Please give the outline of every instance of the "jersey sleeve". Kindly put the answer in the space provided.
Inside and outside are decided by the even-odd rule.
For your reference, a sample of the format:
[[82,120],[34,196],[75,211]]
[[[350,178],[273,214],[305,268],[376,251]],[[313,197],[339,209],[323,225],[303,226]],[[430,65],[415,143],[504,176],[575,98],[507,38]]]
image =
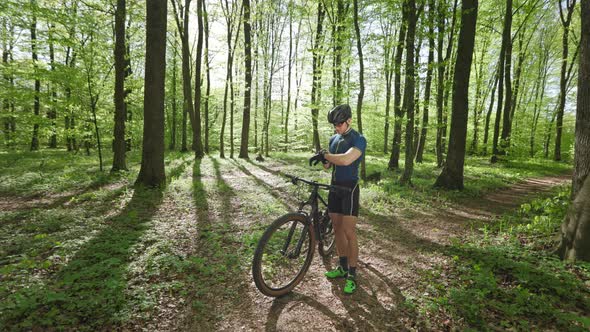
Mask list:
[[367,146],[367,142],[364,136],[360,135],[359,135],[354,139],[353,143],[353,147],[361,151],[363,155],[365,154],[366,146]]
[[331,136],[329,140],[328,149],[329,153],[335,153],[335,151],[332,151],[332,144],[334,140],[336,137],[336,135],[332,135],[334,136]]

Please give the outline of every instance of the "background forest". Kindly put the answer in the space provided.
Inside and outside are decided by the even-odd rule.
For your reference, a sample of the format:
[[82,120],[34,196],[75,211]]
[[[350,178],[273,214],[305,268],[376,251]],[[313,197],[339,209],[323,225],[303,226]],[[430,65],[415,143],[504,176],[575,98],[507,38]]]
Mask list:
[[[368,140],[370,153],[387,153],[405,146],[405,139],[401,139],[407,119],[402,101],[406,89],[402,81],[406,71],[405,28],[400,1],[363,1],[358,8],[358,26],[364,65],[360,66],[352,3],[296,1],[282,3],[258,1],[251,4],[252,47],[252,118],[250,150],[265,155],[274,150],[311,151],[314,126],[324,139],[332,131],[324,120],[326,111],[338,103],[356,104],[363,76],[362,131]],[[117,57],[123,61],[124,81],[124,134],[127,149],[137,149],[142,143],[142,105],[145,56],[145,3],[136,1],[7,1],[2,4],[2,144],[2,149],[33,150],[45,147],[97,153],[99,147],[110,151],[114,140],[116,102],[114,97]],[[499,66],[506,3],[500,2],[480,3],[469,92],[468,154],[489,155],[498,141],[510,139],[504,148],[509,155],[571,160],[573,149],[574,107],[577,57],[579,52],[579,15],[574,15],[575,8],[562,8],[552,1],[528,1],[514,2],[507,63]],[[204,47],[201,54],[201,139],[205,150],[232,157],[241,138],[244,99],[244,45],[241,1],[204,2]],[[423,152],[438,153],[438,164],[442,164],[448,138],[452,77],[457,54],[457,35],[460,24],[460,4],[456,1],[420,3],[415,20],[414,52],[415,82],[415,136],[419,161]],[[167,149],[187,150],[193,145],[193,128],[184,110],[195,106],[183,105],[183,83],[193,95],[197,30],[196,5],[183,14],[191,1],[169,3],[166,62],[165,136]],[[511,93],[502,93],[504,74],[498,75],[499,67],[512,68],[506,79],[513,81]],[[312,114],[319,113],[319,124],[312,126]],[[124,22],[116,23],[116,15],[124,15]],[[495,122],[507,113],[508,122]],[[117,34],[124,44],[117,49]]]
[[[323,330],[589,330],[590,322],[590,181],[585,181],[590,170],[590,0],[352,0],[4,0],[0,4],[0,330]],[[357,227],[360,248],[359,289],[353,297],[342,296],[339,283],[327,281],[322,272],[334,266],[332,261],[315,259],[303,282],[291,294],[271,300],[257,291],[251,277],[251,256],[269,222],[295,208],[308,190],[285,182],[286,173],[326,183],[329,172],[308,166],[308,158],[326,145],[334,130],[326,120],[327,111],[344,102],[353,108],[353,125],[369,142],[361,168],[361,210]]]

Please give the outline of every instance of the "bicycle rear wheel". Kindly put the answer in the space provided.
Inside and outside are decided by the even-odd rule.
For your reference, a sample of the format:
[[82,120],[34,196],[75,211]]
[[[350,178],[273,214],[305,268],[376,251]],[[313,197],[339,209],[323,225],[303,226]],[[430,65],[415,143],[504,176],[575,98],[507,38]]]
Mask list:
[[332,252],[335,246],[335,235],[332,222],[328,213],[327,208],[324,213],[321,217],[320,223],[319,228],[320,226],[320,236],[321,238],[318,244],[318,250],[321,256],[324,257],[329,256]]
[[267,296],[278,297],[289,292],[302,280],[310,265],[313,257],[315,239],[309,223],[304,215],[296,213],[290,213],[279,218],[270,225],[260,239],[254,255],[252,272],[254,281],[258,289]]

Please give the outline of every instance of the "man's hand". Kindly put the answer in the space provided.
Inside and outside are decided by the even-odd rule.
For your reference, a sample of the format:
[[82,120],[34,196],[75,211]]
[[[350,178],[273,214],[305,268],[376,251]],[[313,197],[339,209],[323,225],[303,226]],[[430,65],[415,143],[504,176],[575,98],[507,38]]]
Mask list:
[[317,165],[320,161],[321,162],[324,164],[328,163],[328,162],[325,158],[325,154],[328,152],[325,150],[322,150],[318,151],[316,155],[315,155],[309,159],[309,164],[311,167],[313,162],[313,166]]

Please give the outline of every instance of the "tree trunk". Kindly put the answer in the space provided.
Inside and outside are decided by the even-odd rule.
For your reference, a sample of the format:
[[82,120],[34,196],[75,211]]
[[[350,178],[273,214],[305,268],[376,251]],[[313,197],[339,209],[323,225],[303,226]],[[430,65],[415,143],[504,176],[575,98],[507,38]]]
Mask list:
[[204,152],[209,155],[209,105],[210,91],[211,81],[210,76],[209,43],[209,24],[208,15],[206,7],[206,3],[204,0],[203,5],[204,34],[205,42],[205,49],[204,60],[206,68],[206,90],[204,103],[205,113],[204,115],[205,119],[204,123],[205,129],[205,139]]
[[135,183],[152,187],[164,185],[166,180],[164,165],[164,108],[165,86],[166,52],[167,4],[165,0],[151,0],[146,3],[146,45],[145,70],[144,105],[144,121],[142,155],[141,166],[138,177]]
[[565,105],[567,90],[567,84],[568,78],[566,77],[568,58],[568,43],[569,29],[571,22],[576,0],[566,0],[566,7],[567,11],[565,19],[563,15],[562,3],[561,0],[558,4],[562,25],[564,29],[562,40],[562,61],[560,79],[560,89],[558,107],[557,112],[556,133],[554,155],[554,161],[561,161],[561,140],[563,125],[563,120]]
[[196,54],[195,57],[196,58],[195,73],[195,99],[194,103],[195,105],[194,110],[195,114],[194,119],[193,145],[195,150],[195,158],[202,158],[204,155],[204,151],[201,136],[201,81],[203,41],[203,4],[204,0],[197,0],[197,18],[198,28]]
[[[49,139],[49,143],[48,147],[53,149],[57,148],[57,129],[56,125],[57,113],[56,106],[57,108],[57,95],[55,87],[52,82],[51,93],[51,102],[50,109],[47,114],[48,118],[51,123],[51,134]],[[49,26],[48,34],[49,44],[50,66],[52,73],[55,73],[55,57],[53,35],[53,31],[55,28],[55,24],[51,23]]]
[[125,78],[125,43],[126,39],[125,34],[126,4],[126,0],[117,0],[117,5],[115,13],[115,46],[114,50],[115,72],[115,81],[114,102],[115,106],[114,123],[113,162],[111,172],[127,169],[126,162],[125,127],[126,116],[125,103],[125,88],[124,84]]
[[[575,134],[574,168],[572,188],[572,197],[575,197],[582,188],[584,181],[590,182],[586,180],[590,171],[590,3],[587,1],[582,1],[581,6],[581,23],[580,56],[578,72],[577,103]],[[590,257],[590,251],[586,251],[586,257]]]
[[244,45],[245,77],[244,104],[240,151],[239,158],[249,159],[248,153],[250,118],[251,93],[252,75],[251,42],[250,9],[250,4],[249,0],[243,0],[243,4],[244,36]]
[[406,52],[405,73],[404,96],[404,104],[406,109],[407,119],[405,131],[405,160],[404,171],[400,179],[400,184],[405,185],[411,185],[411,179],[413,171],[414,147],[413,141],[414,127],[415,95],[415,66],[414,62],[415,42],[415,36],[417,21],[416,8],[416,4],[415,0],[407,0],[405,8],[407,15],[408,29],[406,39]]
[[177,115],[177,36],[175,30],[174,39],[174,45],[172,69],[173,70],[172,75],[172,97],[171,95],[172,103],[172,113],[170,142],[169,149],[174,151],[176,147],[176,143]]
[[283,151],[286,152],[288,151],[289,139],[288,132],[289,134],[289,126],[288,128],[291,103],[291,83],[293,60],[293,19],[292,14],[293,8],[293,4],[292,0],[289,4],[289,41],[288,65],[287,84],[287,106],[285,115],[284,128],[284,147]]
[[425,88],[424,104],[424,108],[422,120],[422,125],[416,159],[417,163],[423,163],[423,155],[428,129],[430,97],[431,93],[432,75],[434,63],[434,51],[435,47],[434,32],[434,21],[436,10],[434,0],[429,0],[429,18],[428,35],[429,45],[427,69]]
[[37,29],[37,18],[36,14],[37,6],[36,0],[31,0],[32,21],[30,27],[31,37],[31,46],[33,65],[35,78],[34,87],[35,91],[34,96],[34,123],[33,132],[30,150],[35,151],[39,149],[39,126],[40,104],[39,93],[40,95],[40,84],[38,68],[37,61],[38,61],[37,48],[36,27]]
[[496,88],[497,88],[500,74],[499,73],[499,67],[494,71],[490,98],[491,98],[489,106],[486,115],[484,131],[483,150],[481,155],[487,156],[488,150],[489,131],[489,127],[491,116],[493,110]]
[[569,261],[583,260],[584,261],[590,261],[590,180],[587,176],[582,186],[579,189],[578,193],[561,226],[561,242],[557,252],[561,259]]
[[505,89],[504,106],[502,120],[502,125],[501,140],[499,143],[500,147],[498,154],[504,155],[508,152],[506,150],[509,146],[510,125],[511,121],[510,115],[512,108],[512,96],[513,92],[512,87],[511,69],[512,65],[512,52],[513,46],[511,34],[512,22],[512,0],[506,12],[511,14],[506,16],[505,28],[508,35],[506,43],[505,66]]
[[[500,151],[498,147],[498,141],[500,133],[500,123],[502,119],[502,104],[504,96],[504,87],[505,67],[507,49],[508,45],[511,41],[511,35],[510,35],[512,19],[512,0],[506,0],[506,4],[504,24],[503,31],[501,49],[500,49],[498,73],[499,77],[498,90],[498,101],[494,129],[491,163],[497,162]],[[506,74],[510,76],[510,73]]]
[[[364,81],[364,64],[359,23],[359,15],[358,0],[353,0],[354,8],[354,23],[356,36],[357,46],[357,50],[359,58],[359,91],[357,101],[357,106],[356,110],[357,122],[359,133],[363,134],[362,119],[362,107],[364,95],[365,88]],[[365,158],[362,159],[361,166],[361,179],[366,180],[366,175]]]
[[549,48],[545,47],[542,47],[541,63],[539,65],[538,77],[536,81],[535,95],[535,99],[533,111],[533,123],[531,128],[530,139],[530,158],[534,157],[535,151],[535,139],[538,122],[540,116],[541,110],[541,106],[543,102],[545,91],[547,79],[547,75],[549,71],[548,61],[549,59]]
[[388,166],[389,170],[399,169],[399,160],[401,145],[401,128],[403,116],[404,115],[403,110],[400,105],[401,103],[401,65],[404,46],[404,42],[406,39],[406,34],[408,23],[408,10],[406,9],[407,1],[404,1],[402,5],[402,18],[400,30],[398,37],[398,42],[396,47],[394,69],[395,72],[394,77],[394,131],[393,136],[392,149]]
[[[188,151],[187,136],[187,122],[190,120],[192,126],[194,126],[193,115],[192,87],[191,86],[190,50],[188,29],[189,27],[189,11],[191,0],[185,0],[183,6],[176,2],[180,0],[174,0],[172,3],[174,12],[174,16],[181,40],[182,62],[183,110],[181,146],[181,151],[184,152]],[[177,9],[177,5],[181,8]]]
[[318,10],[316,30],[314,45],[312,52],[313,57],[312,64],[313,78],[312,82],[311,99],[312,131],[313,129],[313,145],[316,151],[321,150],[318,128],[318,116],[320,105],[320,95],[322,70],[321,65],[321,53],[323,33],[322,30],[323,26],[322,25],[325,13],[321,0],[318,3]]
[[468,104],[470,74],[474,45],[476,28],[478,0],[464,0],[462,3],[462,17],[458,43],[457,56],[453,81],[452,114],[449,145],[449,149],[445,165],[440,175],[435,182],[435,186],[450,189],[463,189],[464,164],[466,144],[468,113]]

